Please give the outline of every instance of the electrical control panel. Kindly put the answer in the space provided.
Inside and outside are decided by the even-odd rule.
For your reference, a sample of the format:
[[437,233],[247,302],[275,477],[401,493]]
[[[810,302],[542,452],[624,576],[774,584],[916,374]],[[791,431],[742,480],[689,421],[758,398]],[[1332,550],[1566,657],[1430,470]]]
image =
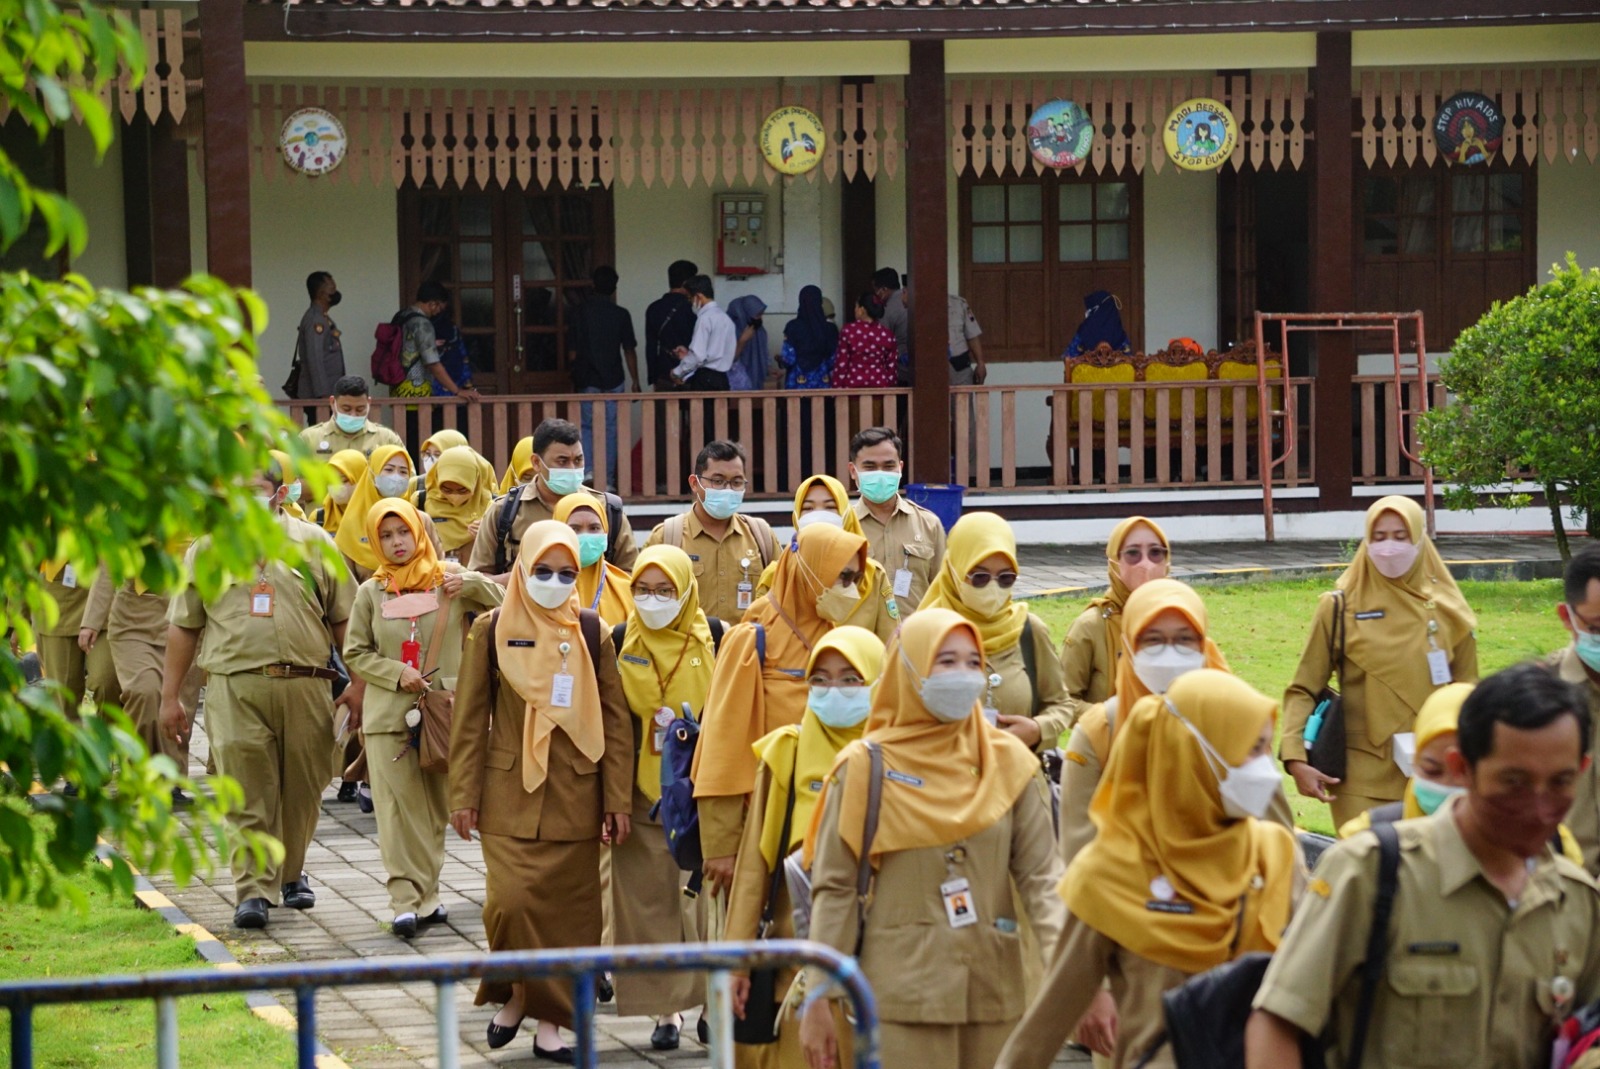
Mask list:
[[717,274],[725,276],[754,276],[768,273],[770,258],[766,194],[739,191],[715,194]]

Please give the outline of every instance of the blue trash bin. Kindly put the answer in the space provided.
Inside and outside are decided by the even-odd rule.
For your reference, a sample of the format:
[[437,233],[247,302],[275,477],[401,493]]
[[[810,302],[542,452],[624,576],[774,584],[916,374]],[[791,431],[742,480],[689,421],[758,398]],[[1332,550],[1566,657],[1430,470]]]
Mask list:
[[947,533],[953,526],[962,514],[965,488],[959,485],[913,483],[906,486],[906,496],[910,501],[936,514]]

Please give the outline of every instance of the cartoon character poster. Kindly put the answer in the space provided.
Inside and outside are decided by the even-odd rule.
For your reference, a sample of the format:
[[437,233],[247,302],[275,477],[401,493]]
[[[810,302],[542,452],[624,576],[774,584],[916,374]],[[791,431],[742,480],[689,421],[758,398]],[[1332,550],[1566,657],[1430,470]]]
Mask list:
[[1493,100],[1479,93],[1461,92],[1448,98],[1435,117],[1433,126],[1436,142],[1443,157],[1452,165],[1474,165],[1490,162],[1501,149],[1505,117]]
[[1070,100],[1052,100],[1036,109],[1030,118],[1027,131],[1028,145],[1033,156],[1047,166],[1057,169],[1077,167],[1087,159],[1093,144],[1095,133],[1093,122],[1081,106]]
[[1230,110],[1220,102],[1209,98],[1194,98],[1179,105],[1169,116],[1163,128],[1163,143],[1169,157],[1182,169],[1194,171],[1218,170],[1231,156],[1237,143],[1238,126]]
[[821,121],[815,114],[804,108],[796,106],[785,106],[776,110],[765,119],[759,134],[759,144],[765,161],[778,172],[788,175],[804,174],[821,162],[826,145],[826,138]]

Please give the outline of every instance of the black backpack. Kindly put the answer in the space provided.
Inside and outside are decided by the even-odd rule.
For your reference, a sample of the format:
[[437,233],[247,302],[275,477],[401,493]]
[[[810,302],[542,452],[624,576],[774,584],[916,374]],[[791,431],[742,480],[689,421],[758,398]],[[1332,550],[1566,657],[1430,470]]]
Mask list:
[[[499,575],[509,571],[511,558],[508,551],[515,518],[525,491],[529,484],[519,484],[511,489],[499,503],[499,511],[496,516],[496,544],[494,574]],[[603,495],[608,532],[606,559],[614,564],[618,538],[623,518],[623,501],[616,495],[607,491]]]

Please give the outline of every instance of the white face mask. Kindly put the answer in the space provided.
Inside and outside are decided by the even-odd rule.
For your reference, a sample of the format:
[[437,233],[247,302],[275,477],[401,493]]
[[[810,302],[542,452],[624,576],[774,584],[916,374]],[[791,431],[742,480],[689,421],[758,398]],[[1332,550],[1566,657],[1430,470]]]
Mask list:
[[1135,676],[1154,694],[1164,694],[1177,679],[1188,672],[1205,667],[1206,659],[1204,652],[1197,650],[1188,650],[1171,644],[1135,652],[1132,663]]
[[809,689],[808,706],[814,715],[825,725],[835,728],[849,728],[861,723],[869,714],[871,702],[871,688],[867,686],[844,687],[814,686]]
[[410,481],[407,476],[396,474],[380,474],[374,478],[375,488],[385,497],[398,497],[403,495]]
[[636,596],[633,603],[642,623],[651,630],[659,630],[668,627],[680,614],[683,604],[683,598],[656,595]]
[[543,580],[529,574],[525,580],[525,589],[529,596],[544,609],[553,610],[565,604],[571,597],[575,589],[575,584],[562,582],[555,574]]
[[421,460],[421,472],[425,474],[430,471],[437,461],[438,457],[432,454],[425,453]]
[[1382,542],[1368,543],[1367,553],[1377,571],[1388,579],[1395,580],[1401,579],[1410,571],[1419,553],[1419,548],[1416,544],[1389,539]]
[[971,716],[988,683],[988,678],[982,671],[962,669],[933,674],[921,680],[919,695],[924,705],[936,719],[949,723],[961,722]]
[[796,530],[801,530],[814,524],[820,523],[839,528],[843,528],[843,517],[839,514],[823,509],[815,509],[800,515],[796,525]]
[[1405,733],[1397,733],[1392,736],[1392,750],[1395,763],[1405,777],[1409,779],[1414,776],[1414,762],[1416,747],[1416,735],[1410,731]]
[[1263,753],[1239,766],[1230,766],[1212,746],[1200,731],[1179,712],[1169,699],[1165,705],[1194,735],[1219,782],[1219,789],[1225,814],[1232,819],[1260,818],[1265,816],[1282,784],[1281,774],[1270,754]]

